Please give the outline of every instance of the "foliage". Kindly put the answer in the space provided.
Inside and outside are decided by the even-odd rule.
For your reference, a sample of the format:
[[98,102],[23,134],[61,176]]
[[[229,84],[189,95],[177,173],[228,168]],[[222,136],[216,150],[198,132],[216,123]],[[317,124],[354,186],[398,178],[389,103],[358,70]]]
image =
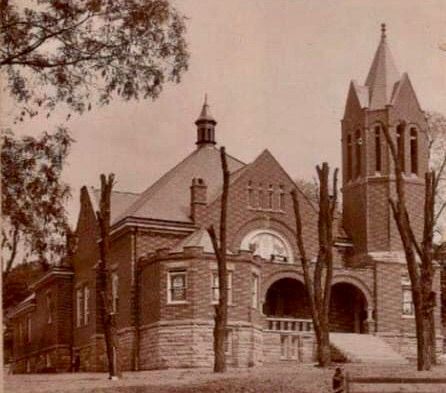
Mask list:
[[445,232],[446,228],[446,223],[443,215],[446,204],[446,184],[444,172],[446,161],[446,118],[443,114],[436,112],[427,112],[426,117],[428,124],[429,162],[431,170],[437,171],[438,177],[438,184],[436,194],[435,209],[436,215],[435,217],[436,231]]
[[2,135],[1,167],[2,173],[2,210],[3,214],[2,237],[2,250],[5,258],[4,273],[8,274],[17,256],[19,244],[23,244],[28,251],[38,257],[40,262],[44,265],[58,261],[64,252],[67,229],[67,219],[64,204],[70,194],[70,188],[61,181],[61,172],[71,144],[72,140],[65,128],[60,128],[53,134],[44,133],[40,138],[28,137],[16,138],[12,132],[7,132]]
[[313,178],[311,181],[304,179],[299,179],[295,180],[295,182],[297,189],[312,206],[316,208],[319,202],[319,185],[317,180]]
[[32,283],[42,275],[43,271],[41,264],[36,262],[30,262],[32,263],[20,264],[16,266],[11,270],[7,280],[2,287],[3,291],[3,308],[6,309],[13,307],[22,301],[31,294],[29,287]]
[[6,88],[23,107],[18,120],[22,120],[26,115],[33,116],[43,109],[48,114],[60,103],[64,103],[70,111],[81,113],[91,108],[92,104],[107,105],[114,96],[127,100],[141,98],[157,98],[166,81],[179,82],[182,74],[187,68],[188,56],[187,46],[184,38],[185,30],[184,19],[168,0],[33,0],[31,9],[18,1],[1,0],[0,5],[0,67],[6,71]]

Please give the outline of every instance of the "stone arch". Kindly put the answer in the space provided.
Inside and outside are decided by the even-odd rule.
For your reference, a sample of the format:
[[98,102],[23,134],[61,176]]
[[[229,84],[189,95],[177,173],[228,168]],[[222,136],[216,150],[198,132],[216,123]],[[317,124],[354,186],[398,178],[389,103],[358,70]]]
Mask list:
[[334,332],[353,333],[370,333],[371,312],[370,312],[373,307],[373,299],[370,291],[367,285],[361,280],[356,277],[348,275],[338,275],[333,279],[332,284],[330,307],[330,331]]
[[262,313],[269,318],[285,318],[311,320],[311,309],[304,283],[299,276],[290,272],[282,272],[274,275],[274,280],[271,279],[266,282],[270,285],[264,285],[263,290]]
[[265,301],[267,292],[270,287],[276,282],[282,279],[287,278],[294,279],[305,285],[303,275],[299,272],[292,270],[285,270],[287,271],[282,271],[274,273],[265,278],[261,284],[261,303],[263,304]]
[[244,223],[241,227],[237,229],[237,232],[232,241],[232,247],[233,251],[237,252],[240,248],[243,240],[250,232],[257,230],[269,230],[274,231],[278,233],[284,238],[285,238],[290,247],[293,254],[293,260],[297,252],[297,250],[294,245],[295,231],[285,223],[273,217],[266,215],[262,218],[257,217]]
[[[244,250],[249,251],[251,243],[262,236],[264,240],[268,239],[266,245],[269,251],[271,250],[268,248],[274,244],[279,247],[283,249],[283,254],[273,254],[277,257],[287,258],[280,261],[292,264],[294,262],[294,254],[293,249],[287,238],[278,231],[274,229],[268,228],[260,229],[256,229],[247,233],[245,237],[242,240],[240,246],[240,250]],[[267,258],[264,254],[262,257]]]
[[346,283],[350,284],[354,286],[361,291],[365,298],[367,302],[368,308],[372,308],[374,304],[372,292],[364,281],[357,277],[345,274],[341,274],[339,275],[335,275],[332,281],[332,286],[339,283]]

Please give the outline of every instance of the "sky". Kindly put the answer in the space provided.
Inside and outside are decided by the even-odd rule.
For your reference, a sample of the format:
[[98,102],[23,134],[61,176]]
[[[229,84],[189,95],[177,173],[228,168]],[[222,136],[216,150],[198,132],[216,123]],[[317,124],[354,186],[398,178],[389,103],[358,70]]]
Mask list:
[[[95,109],[81,116],[74,116],[67,124],[75,141],[62,178],[73,187],[73,197],[69,204],[70,222],[75,225],[79,204],[79,190],[82,185],[99,186],[100,173],[116,173],[116,190],[141,192],[195,149],[196,129],[194,122],[198,116],[206,92],[212,113],[217,121],[216,138],[219,145],[224,145],[229,153],[245,162],[250,162],[267,147],[293,178],[313,178],[316,164],[326,160],[332,167],[340,165],[340,125],[350,80],[354,79],[363,85],[380,38],[380,23],[387,23],[387,39],[399,72],[408,72],[423,109],[446,113],[446,52],[439,50],[439,44],[446,42],[446,1],[424,0],[323,1],[281,0],[175,0],[176,7],[187,16],[187,39],[191,55],[189,67],[180,84],[168,84],[158,99],[135,102],[114,101],[111,105]],[[37,117],[13,129],[16,133],[36,135],[44,130],[51,130],[66,117],[58,114],[49,119]],[[11,103],[4,112],[3,119],[7,125],[13,112]]]

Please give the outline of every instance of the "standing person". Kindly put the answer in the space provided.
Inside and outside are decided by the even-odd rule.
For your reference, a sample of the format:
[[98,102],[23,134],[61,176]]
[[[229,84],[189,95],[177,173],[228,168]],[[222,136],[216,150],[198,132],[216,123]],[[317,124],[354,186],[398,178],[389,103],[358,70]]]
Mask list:
[[333,393],[344,393],[345,385],[345,378],[343,374],[341,367],[337,367],[334,374],[332,382]]
[[73,371],[75,372],[79,372],[80,370],[80,356],[78,351],[77,350],[74,354],[73,361]]

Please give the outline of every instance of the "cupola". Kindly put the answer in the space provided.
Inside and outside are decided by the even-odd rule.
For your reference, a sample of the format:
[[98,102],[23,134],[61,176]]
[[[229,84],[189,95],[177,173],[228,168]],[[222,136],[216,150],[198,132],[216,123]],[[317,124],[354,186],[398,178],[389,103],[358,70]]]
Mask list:
[[196,143],[198,147],[209,145],[216,145],[215,136],[215,127],[217,123],[211,114],[209,108],[207,101],[207,95],[205,95],[204,103],[200,114],[198,118],[195,122],[197,126],[197,139]]

